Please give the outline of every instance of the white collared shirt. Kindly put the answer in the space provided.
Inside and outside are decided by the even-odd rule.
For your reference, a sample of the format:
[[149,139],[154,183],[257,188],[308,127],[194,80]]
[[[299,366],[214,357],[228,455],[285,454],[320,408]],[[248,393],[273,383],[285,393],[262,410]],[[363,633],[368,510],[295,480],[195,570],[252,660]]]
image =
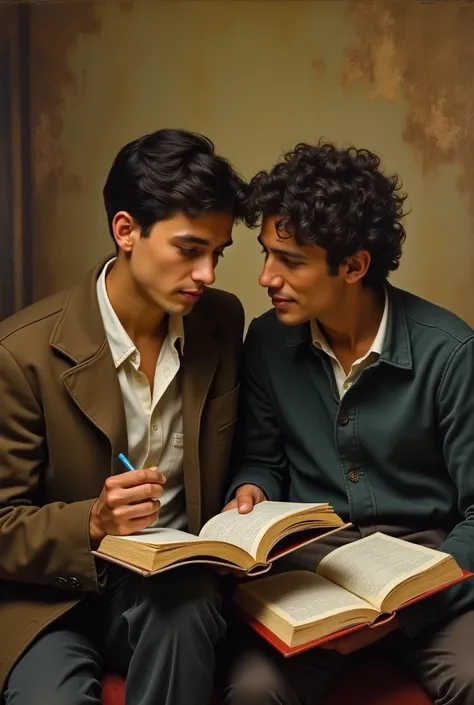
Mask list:
[[168,334],[163,343],[155,370],[153,396],[147,377],[140,370],[140,353],[119,320],[108,297],[106,286],[106,275],[109,267],[114,260],[110,260],[104,267],[97,281],[97,297],[106,335],[116,369],[123,399],[128,437],[128,456],[132,464],[137,468],[155,466],[166,476],[158,525],[181,529],[186,527],[186,517],[182,466],[183,462],[183,443],[182,400],[179,382],[180,359],[176,344],[180,344],[182,353],[185,341],[182,316],[170,316]]
[[335,378],[340,397],[341,399],[350,387],[362,370],[374,363],[380,356],[382,352],[386,334],[388,318],[389,301],[387,292],[385,289],[385,301],[383,315],[376,335],[370,348],[364,356],[354,361],[347,376],[339,361],[329,345],[316,320],[312,319],[310,323],[312,342],[314,346],[322,350],[330,357]]

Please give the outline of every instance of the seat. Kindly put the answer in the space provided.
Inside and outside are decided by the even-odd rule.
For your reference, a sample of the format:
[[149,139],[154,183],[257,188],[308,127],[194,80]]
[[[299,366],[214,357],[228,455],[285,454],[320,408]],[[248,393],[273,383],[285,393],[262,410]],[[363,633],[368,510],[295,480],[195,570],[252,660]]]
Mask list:
[[[346,677],[339,681],[325,699],[323,705],[371,705],[433,705],[431,700],[420,686],[403,670],[398,666],[383,659],[374,659],[361,664],[359,663],[349,669]],[[103,694],[102,699],[103,705],[125,705],[125,683],[123,679],[112,674],[106,674],[103,681]],[[218,696],[214,704],[218,705]]]

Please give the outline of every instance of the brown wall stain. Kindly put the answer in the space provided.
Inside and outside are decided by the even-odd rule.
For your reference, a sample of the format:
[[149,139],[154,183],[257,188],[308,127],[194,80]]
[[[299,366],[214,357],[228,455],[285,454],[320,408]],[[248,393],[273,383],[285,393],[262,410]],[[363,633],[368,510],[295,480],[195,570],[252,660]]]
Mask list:
[[[30,7],[30,38],[31,74],[30,91],[31,169],[33,185],[33,198],[34,226],[33,241],[35,247],[41,247],[42,234],[54,229],[55,204],[66,192],[79,192],[82,187],[80,177],[69,170],[66,157],[59,142],[63,127],[64,90],[69,87],[79,93],[85,81],[85,75],[72,73],[68,64],[68,55],[82,36],[100,32],[100,24],[96,18],[95,5],[88,3],[68,3],[66,12],[64,6],[41,4]],[[49,272],[34,272],[35,279],[48,281]],[[47,259],[49,267],[53,267],[54,252]],[[32,260],[36,261],[35,253]]]
[[80,190],[80,181],[77,176],[69,173],[58,140],[63,128],[62,116],[63,98],[62,92],[66,86],[72,86],[75,91],[80,91],[85,78],[82,74],[76,75],[68,68],[68,52],[72,50],[81,35],[100,32],[100,25],[95,16],[95,6],[89,3],[69,3],[66,13],[56,6],[43,4],[31,7],[31,26],[35,28],[31,35],[31,45],[30,49],[33,60],[31,67],[31,96],[32,167],[37,197],[48,194],[48,200],[52,200],[56,185],[59,179],[73,190]]
[[347,49],[342,78],[344,86],[368,81],[370,98],[390,101],[405,98],[409,104],[403,138],[415,151],[420,160],[424,175],[442,164],[456,163],[462,168],[458,188],[469,197],[471,215],[474,220],[474,89],[472,75],[474,63],[474,5],[462,3],[427,3],[404,0],[386,3],[379,0],[350,0],[348,10],[350,20],[355,26],[358,39],[357,46]]
[[312,61],[312,66],[317,75],[320,76],[325,73],[326,67],[326,63],[323,58],[319,58]]

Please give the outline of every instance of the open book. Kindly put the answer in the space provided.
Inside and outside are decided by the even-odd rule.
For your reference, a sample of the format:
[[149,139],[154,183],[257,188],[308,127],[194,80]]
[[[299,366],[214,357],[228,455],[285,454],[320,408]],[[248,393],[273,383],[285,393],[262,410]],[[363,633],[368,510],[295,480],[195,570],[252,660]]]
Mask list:
[[320,561],[315,572],[302,570],[292,571],[271,575],[249,583],[239,583],[232,599],[239,614],[259,633],[286,656],[301,652],[361,627],[383,624],[394,616],[396,610],[473,575],[462,570],[451,556],[443,552],[423,547],[378,532],[334,550]]
[[147,576],[185,564],[194,563],[212,563],[248,573],[259,573],[268,570],[272,561],[308,543],[347,526],[328,504],[314,504],[265,501],[255,506],[252,512],[240,515],[236,508],[214,516],[202,528],[198,536],[174,529],[152,528],[127,536],[108,535],[102,541],[95,555],[103,559],[118,563]]

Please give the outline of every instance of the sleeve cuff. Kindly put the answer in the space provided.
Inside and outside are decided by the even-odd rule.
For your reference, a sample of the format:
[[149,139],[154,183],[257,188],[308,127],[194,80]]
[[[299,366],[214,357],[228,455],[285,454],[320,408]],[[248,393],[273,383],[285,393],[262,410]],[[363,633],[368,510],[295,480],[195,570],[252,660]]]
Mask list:
[[258,486],[264,493],[268,500],[275,501],[281,500],[281,483],[271,476],[268,469],[257,468],[251,467],[239,472],[234,478],[232,483],[226,495],[225,505],[233,499],[238,488],[246,484],[252,484]]

